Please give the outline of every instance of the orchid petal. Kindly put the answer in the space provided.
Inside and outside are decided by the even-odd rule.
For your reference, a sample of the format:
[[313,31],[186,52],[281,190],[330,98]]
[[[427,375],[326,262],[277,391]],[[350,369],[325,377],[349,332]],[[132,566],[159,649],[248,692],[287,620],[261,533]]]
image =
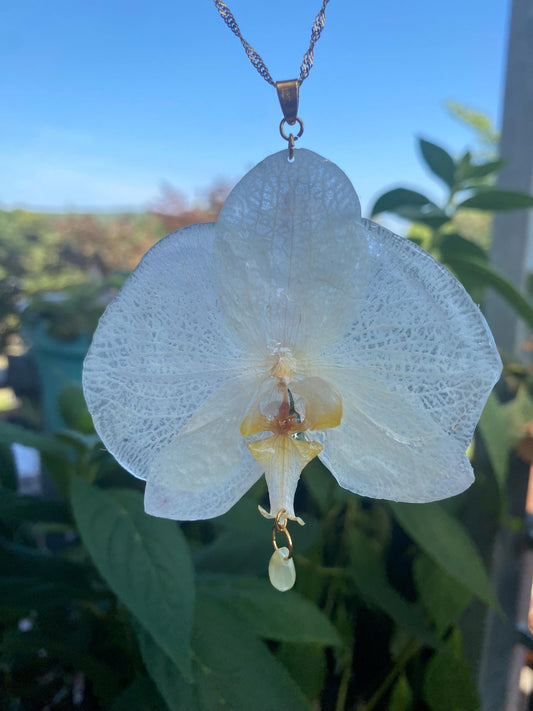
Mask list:
[[[359,310],[346,333],[323,352],[317,374],[339,387],[346,404],[346,390],[350,391],[353,404],[382,430],[400,441],[431,438],[432,420],[440,432],[460,443],[463,452],[469,444],[485,402],[501,371],[501,360],[484,317],[462,286],[448,270],[416,245],[367,220],[362,221],[368,231],[369,247],[367,265],[368,279]],[[354,445],[353,457],[359,456]]]
[[255,461],[248,450],[239,430],[240,420],[244,411],[257,390],[258,385],[255,376],[247,376],[228,383],[206,400],[176,437],[162,449],[152,462],[145,492],[145,511],[151,515],[179,520],[194,520],[214,517],[224,513],[239,500],[261,475],[263,471]]
[[99,435],[121,465],[139,478],[147,478],[153,458],[171,442],[196,409],[226,382],[241,373],[244,367],[242,350],[234,335],[228,338],[224,317],[219,306],[212,254],[215,231],[213,224],[199,224],[176,232],[157,243],[145,256],[101,319],[84,365],[83,385],[86,399]]
[[315,441],[300,440],[288,435],[275,435],[248,443],[249,450],[261,465],[264,471],[268,489],[270,505],[270,513],[273,517],[283,508],[289,518],[294,518],[294,497],[301,472],[306,465],[310,461],[322,451],[322,445]]
[[294,161],[288,162],[286,150],[269,157],[249,172],[231,192],[218,218],[215,251],[218,267],[219,289],[224,310],[240,338],[261,357],[273,352],[281,345],[298,357],[320,352],[327,341],[340,335],[365,283],[366,240],[360,225],[360,210],[358,198],[347,176],[334,164],[307,150],[296,150]]
[[[295,401],[295,408],[304,419],[307,429],[312,430],[336,427],[342,422],[342,398],[338,390],[332,387],[330,383],[318,377],[309,377],[298,380],[291,384],[291,391]],[[303,399],[303,412],[299,412],[298,397]]]
[[392,437],[356,409],[346,405],[346,400],[341,427],[325,431],[320,438],[325,447],[319,457],[333,474],[340,485],[348,490],[363,496],[406,502],[423,503],[441,499],[461,493],[475,481],[472,468],[460,442],[445,434],[437,434],[423,442],[406,444]]

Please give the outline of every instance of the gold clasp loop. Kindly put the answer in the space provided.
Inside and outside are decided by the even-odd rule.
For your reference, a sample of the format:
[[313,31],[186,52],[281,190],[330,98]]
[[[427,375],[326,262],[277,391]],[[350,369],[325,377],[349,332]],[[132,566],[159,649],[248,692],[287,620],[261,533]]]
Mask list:
[[[299,93],[299,79],[279,81],[276,84],[277,92],[281,107],[284,117],[280,124],[280,131],[281,135],[289,144],[289,159],[292,160],[294,156],[294,144],[297,139],[301,137],[304,127],[302,120],[298,117]],[[299,129],[297,135],[291,134],[287,135],[284,129],[286,124],[293,126],[298,123]]]
[[278,546],[276,540],[276,533],[280,532],[284,534],[287,542],[287,547],[289,552],[285,560],[291,559],[293,554],[293,546],[292,539],[287,528],[287,520],[285,517],[281,523],[282,516],[283,518],[286,513],[286,509],[280,509],[276,516],[272,531],[272,543],[275,550],[278,551]]
[[279,128],[281,136],[289,143],[289,158],[291,161],[294,156],[294,144],[297,139],[300,138],[303,133],[304,129],[304,125],[302,120],[297,116],[292,124],[298,124],[299,128],[298,133],[295,135],[291,133],[287,135],[285,132],[285,124],[287,123],[291,125],[288,120],[284,118],[281,122]]

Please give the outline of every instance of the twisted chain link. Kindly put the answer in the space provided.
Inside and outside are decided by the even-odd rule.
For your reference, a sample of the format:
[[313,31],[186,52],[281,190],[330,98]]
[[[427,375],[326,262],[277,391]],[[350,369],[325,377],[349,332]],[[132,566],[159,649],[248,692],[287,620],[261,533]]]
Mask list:
[[[272,86],[276,85],[262,58],[256,51],[244,38],[234,16],[226,4],[221,0],[214,0],[214,3],[220,15],[230,30],[239,38],[246,53],[252,64],[261,76]],[[314,55],[314,46],[320,37],[325,24],[325,9],[330,0],[323,0],[322,5],[316,17],[312,27],[310,43],[309,47],[304,55],[300,69],[300,75],[298,81],[300,86],[308,76],[313,65]]]

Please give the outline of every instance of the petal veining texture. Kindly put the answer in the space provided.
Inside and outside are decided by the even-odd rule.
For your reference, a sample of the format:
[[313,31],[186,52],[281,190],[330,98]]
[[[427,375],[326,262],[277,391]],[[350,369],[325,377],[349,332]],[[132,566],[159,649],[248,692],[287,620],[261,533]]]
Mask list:
[[[346,333],[324,350],[316,374],[330,381],[341,392],[345,409],[349,402],[385,433],[400,443],[415,445],[440,434],[458,442],[463,452],[469,444],[485,402],[501,371],[501,360],[483,315],[459,282],[449,271],[418,246],[369,221],[362,220],[368,231],[369,248],[367,264],[368,280],[359,309]],[[429,460],[426,476],[432,476]],[[354,457],[361,455],[354,445]]]
[[324,344],[342,332],[365,284],[366,239],[360,224],[360,210],[358,198],[347,176],[334,164],[308,150],[296,150],[294,160],[290,162],[285,151],[272,155],[252,169],[231,192],[219,216],[215,248],[222,305],[240,337],[262,357],[275,352],[277,348],[287,348],[298,359],[310,353],[320,353]]
[[335,477],[341,486],[359,495],[404,502],[423,503],[438,500],[461,493],[473,483],[474,479],[472,468],[460,442],[445,434],[438,434],[422,443],[407,445],[390,436],[356,409],[345,405],[341,427],[322,432],[319,438],[324,445],[324,450],[319,456]]
[[258,384],[254,375],[248,375],[227,383],[209,397],[175,438],[160,451],[152,463],[145,491],[145,508],[148,514],[178,520],[193,520],[209,518],[223,514],[242,497],[261,475],[263,471],[247,449],[246,444],[240,433],[240,421],[252,398],[256,395]]
[[225,383],[241,375],[247,367],[242,349],[234,333],[226,334],[227,321],[220,309],[212,253],[215,230],[213,224],[199,224],[172,233],[149,250],[101,319],[84,365],[83,382],[85,396],[97,430],[107,448],[124,467],[137,477],[146,478],[153,459],[175,436],[204,401]]

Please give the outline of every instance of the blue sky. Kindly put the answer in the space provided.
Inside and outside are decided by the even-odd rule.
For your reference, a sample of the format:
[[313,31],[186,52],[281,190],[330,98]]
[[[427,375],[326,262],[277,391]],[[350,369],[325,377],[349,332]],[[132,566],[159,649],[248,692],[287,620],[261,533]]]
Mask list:
[[[53,210],[143,208],[157,197],[160,183],[168,181],[194,198],[220,176],[235,180],[265,156],[285,147],[277,131],[281,115],[276,93],[252,68],[237,38],[226,28],[210,0],[191,2],[160,0],[48,0],[4,0],[0,15],[0,206],[22,206]],[[510,0],[448,0],[445,4],[423,0],[331,0],[322,37],[315,50],[315,66],[300,92],[300,114],[306,125],[300,144],[336,162],[351,177],[365,209],[383,189],[399,184],[423,187],[431,184],[416,154],[415,137],[420,134],[457,152],[473,141],[471,133],[446,114],[444,101],[451,98],[489,114],[498,126],[500,120]],[[249,0],[227,0],[245,36],[263,57],[275,80],[296,77],[320,0],[253,2]],[[427,188],[438,198],[438,185]]]

